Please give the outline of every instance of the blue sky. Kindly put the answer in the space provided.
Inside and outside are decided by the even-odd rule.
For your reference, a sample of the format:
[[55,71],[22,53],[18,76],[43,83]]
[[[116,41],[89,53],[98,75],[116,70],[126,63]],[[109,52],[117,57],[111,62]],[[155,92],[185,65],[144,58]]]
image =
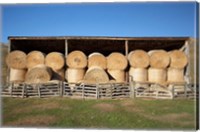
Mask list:
[[164,2],[156,3],[145,2],[139,3],[131,3],[102,3],[96,4],[92,3],[76,4],[57,4],[17,5],[2,5],[3,13],[2,17],[3,23],[3,42],[7,42],[7,37],[10,36],[107,36],[130,37],[154,37],[165,36],[163,37],[172,36],[172,37],[179,36],[188,36],[195,37],[195,12],[196,2],[184,2],[162,3]]

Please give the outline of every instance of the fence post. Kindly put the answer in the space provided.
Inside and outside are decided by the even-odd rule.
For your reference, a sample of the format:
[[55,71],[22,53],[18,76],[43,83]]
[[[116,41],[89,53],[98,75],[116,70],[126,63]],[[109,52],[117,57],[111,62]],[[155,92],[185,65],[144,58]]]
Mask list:
[[26,87],[26,85],[25,82],[22,90],[22,98],[24,98],[25,89]]
[[37,89],[38,87],[38,91],[39,99],[41,97],[40,88],[40,84],[36,84]]
[[85,84],[83,84],[82,91],[82,99],[84,99],[84,92]]
[[13,87],[14,87],[14,83],[11,83],[10,94],[11,98],[12,97]]
[[66,92],[65,91],[65,86],[66,86],[65,82],[62,82],[62,87],[63,91],[62,94],[64,97]]
[[99,84],[97,82],[96,87],[96,99],[100,98],[99,97],[99,89],[98,91],[99,87]]
[[130,94],[130,98],[135,98],[135,94],[134,83],[133,85],[134,82],[132,76],[130,76],[129,82]]
[[115,87],[115,86],[112,82],[111,84],[111,92],[110,90],[111,95],[111,99],[113,99],[113,95]]
[[60,81],[59,82],[60,95],[62,98],[63,94],[63,83],[64,82]]
[[184,95],[186,99],[187,97],[187,84],[185,84],[184,87]]

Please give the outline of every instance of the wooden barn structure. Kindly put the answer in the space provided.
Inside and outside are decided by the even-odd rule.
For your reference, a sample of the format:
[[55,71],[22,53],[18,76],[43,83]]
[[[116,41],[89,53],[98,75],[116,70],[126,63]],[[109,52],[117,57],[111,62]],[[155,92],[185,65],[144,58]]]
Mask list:
[[[75,92],[71,91],[68,82],[54,82],[42,84],[36,84],[32,85],[23,83],[18,84],[12,83],[8,83],[6,87],[2,92],[2,96],[23,97],[38,97],[59,96],[70,97],[93,98],[107,98],[130,97],[142,97],[165,98],[173,98],[178,97],[178,93],[175,87],[179,85],[184,85],[185,88],[180,95],[186,97],[190,95],[188,94],[194,95],[196,92],[196,85],[197,79],[196,74],[195,53],[195,48],[196,44],[191,43],[191,38],[187,37],[102,37],[70,36],[47,37],[43,37],[9,36],[9,43],[8,52],[16,50],[20,50],[28,54],[30,51],[37,50],[47,54],[54,51],[63,53],[66,57],[71,51],[80,50],[84,52],[87,56],[94,52],[99,52],[106,56],[107,56],[112,52],[119,52],[128,57],[128,53],[136,49],[141,49],[148,52],[148,51],[153,50],[162,49],[166,51],[176,50],[175,49],[184,51],[187,55],[189,61],[187,66],[184,70],[184,75],[186,79],[186,84],[170,84],[171,90],[154,90],[157,89],[163,89],[164,86],[160,86],[159,84],[155,84],[149,83],[148,90],[141,87],[137,87],[137,82],[130,81],[130,77],[127,70],[129,67],[125,70],[126,74],[126,79],[125,83],[105,84],[97,84],[93,85],[87,84],[83,84],[75,85]],[[9,73],[6,79],[9,80]]]

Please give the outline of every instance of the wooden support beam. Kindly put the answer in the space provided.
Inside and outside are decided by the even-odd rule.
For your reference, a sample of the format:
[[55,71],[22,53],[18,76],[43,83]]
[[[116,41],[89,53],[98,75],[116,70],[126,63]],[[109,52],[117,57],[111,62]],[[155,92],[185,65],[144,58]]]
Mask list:
[[65,56],[69,55],[68,54],[68,41],[69,40],[65,39]]
[[125,55],[128,59],[128,51],[129,49],[128,44],[128,40],[125,40]]

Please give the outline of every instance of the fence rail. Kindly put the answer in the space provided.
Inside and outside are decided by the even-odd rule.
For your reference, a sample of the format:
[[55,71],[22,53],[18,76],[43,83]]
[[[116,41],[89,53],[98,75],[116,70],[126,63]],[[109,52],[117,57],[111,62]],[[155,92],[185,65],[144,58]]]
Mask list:
[[[196,98],[197,96],[197,92],[186,85],[174,84],[169,87],[165,87],[161,86],[158,84],[145,84],[143,83],[141,84],[137,82],[125,83],[107,83],[97,84],[75,83],[71,83],[56,81],[58,82],[52,82],[37,84],[15,83],[10,83],[3,88],[1,90],[1,96],[4,97],[13,97],[30,98],[37,97],[41,98],[56,97],[60,96],[61,97],[77,98],[88,99],[104,99],[127,98],[142,97],[155,98],[166,99],[183,98],[181,97],[188,98]],[[145,87],[148,86],[150,87]]]

